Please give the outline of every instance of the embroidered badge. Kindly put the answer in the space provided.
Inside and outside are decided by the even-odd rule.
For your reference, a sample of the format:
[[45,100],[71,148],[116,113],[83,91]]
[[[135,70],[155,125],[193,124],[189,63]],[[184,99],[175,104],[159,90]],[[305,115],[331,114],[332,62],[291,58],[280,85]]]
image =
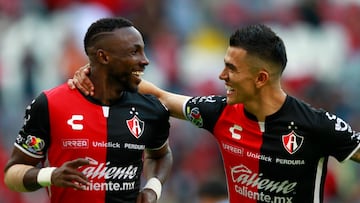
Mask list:
[[130,112],[133,116],[131,119],[127,120],[126,119],[127,126],[129,130],[132,134],[134,137],[138,139],[143,133],[145,124],[146,123],[139,118],[137,117],[138,113],[135,109],[133,106]]
[[187,110],[187,114],[186,112],[189,121],[193,123],[195,125],[199,127],[202,127],[203,125],[203,120],[201,115],[200,112],[199,108],[197,107],[191,109],[190,110],[188,106]]
[[293,131],[292,130],[289,134],[285,135],[282,136],[282,142],[284,147],[287,151],[288,153],[293,154],[300,149],[301,146],[303,142],[304,138],[304,137],[298,135]]
[[36,154],[41,155],[43,154],[42,150],[44,149],[45,143],[43,139],[30,135],[28,135],[25,141],[26,142],[22,144],[23,147],[29,151]]

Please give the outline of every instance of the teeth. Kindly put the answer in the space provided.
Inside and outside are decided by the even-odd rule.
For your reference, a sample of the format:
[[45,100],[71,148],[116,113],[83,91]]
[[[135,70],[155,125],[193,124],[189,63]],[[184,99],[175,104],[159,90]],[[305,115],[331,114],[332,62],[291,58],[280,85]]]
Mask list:
[[226,90],[227,94],[231,94],[231,91],[232,93],[234,89],[232,87],[225,85]]
[[135,71],[131,73],[134,75],[141,76],[145,73],[144,72],[140,71]]
[[225,85],[226,90],[230,91],[234,89],[229,86]]

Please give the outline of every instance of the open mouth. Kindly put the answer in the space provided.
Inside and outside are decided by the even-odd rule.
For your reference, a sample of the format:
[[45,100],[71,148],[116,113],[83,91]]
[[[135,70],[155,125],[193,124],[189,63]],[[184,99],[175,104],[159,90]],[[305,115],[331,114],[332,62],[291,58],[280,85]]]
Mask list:
[[136,71],[132,72],[132,75],[137,76],[135,77],[140,77],[145,73],[142,71]]
[[234,92],[234,88],[233,88],[229,86],[225,85],[227,95],[228,94],[230,94]]

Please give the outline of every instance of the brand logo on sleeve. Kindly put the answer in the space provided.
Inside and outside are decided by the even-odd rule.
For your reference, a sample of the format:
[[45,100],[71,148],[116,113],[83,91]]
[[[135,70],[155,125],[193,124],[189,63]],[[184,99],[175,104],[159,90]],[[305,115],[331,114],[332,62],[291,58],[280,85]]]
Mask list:
[[199,108],[197,107],[190,109],[188,106],[187,110],[186,115],[187,113],[188,120],[194,124],[195,125],[199,127],[202,127],[203,125],[203,119],[200,112]]

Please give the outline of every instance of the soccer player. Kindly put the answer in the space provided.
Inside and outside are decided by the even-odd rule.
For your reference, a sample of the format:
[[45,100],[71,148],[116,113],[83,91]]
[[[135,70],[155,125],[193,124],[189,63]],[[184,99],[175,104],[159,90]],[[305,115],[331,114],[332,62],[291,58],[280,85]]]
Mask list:
[[[323,203],[324,184],[327,170],[328,157],[333,156],[340,162],[351,159],[359,163],[360,159],[359,143],[360,133],[353,130],[344,120],[333,114],[322,109],[317,109],[302,101],[286,93],[281,86],[281,77],[287,63],[286,51],[282,39],[267,26],[260,24],[246,26],[237,30],[231,35],[224,59],[225,65],[218,78],[224,81],[226,90],[226,96],[220,96],[212,95],[191,97],[167,92],[146,81],[141,82],[139,86],[139,92],[156,95],[168,108],[172,116],[190,121],[197,126],[208,130],[213,134],[221,150],[227,181],[230,203],[278,203],[282,202],[295,203],[299,202],[314,203]],[[75,75],[73,80],[69,80],[69,85],[75,84],[80,89],[86,93],[92,94],[93,90],[92,85],[86,77],[87,69],[80,69]]]
[[[84,39],[84,47],[89,60],[91,71],[90,79],[97,91],[91,96],[86,96],[77,91],[72,90],[65,84],[43,92],[26,108],[24,124],[16,138],[12,154],[5,168],[5,183],[10,189],[21,192],[34,191],[46,186],[52,203],[75,202],[110,203],[114,202],[121,203],[141,203],[156,202],[160,197],[162,185],[169,175],[172,164],[172,154],[168,143],[169,129],[169,112],[155,96],[139,94],[136,89],[141,80],[141,76],[149,62],[144,52],[144,43],[140,32],[135,28],[131,22],[123,18],[104,18],[95,22],[89,27]],[[142,190],[140,182],[143,172],[148,181]]]

